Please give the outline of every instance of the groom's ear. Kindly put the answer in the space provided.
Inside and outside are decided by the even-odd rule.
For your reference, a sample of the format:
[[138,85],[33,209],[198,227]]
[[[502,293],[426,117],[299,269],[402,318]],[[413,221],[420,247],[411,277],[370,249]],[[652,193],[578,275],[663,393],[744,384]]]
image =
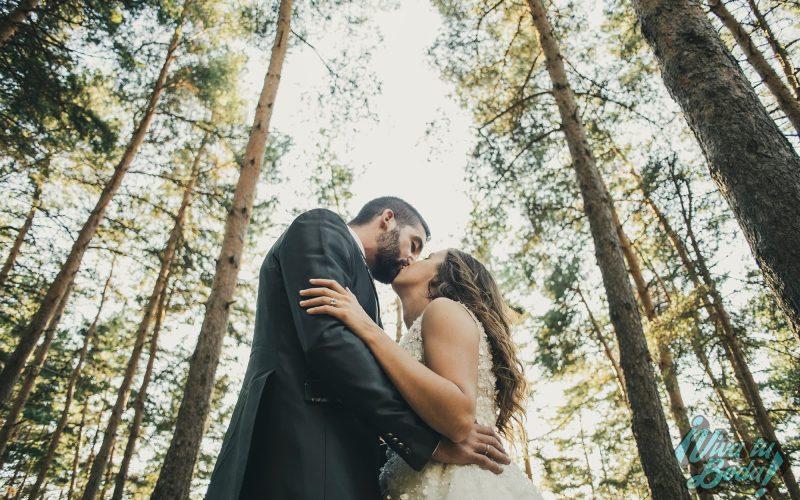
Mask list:
[[380,225],[381,229],[386,230],[393,230],[397,223],[393,210],[386,208],[381,212],[380,219]]

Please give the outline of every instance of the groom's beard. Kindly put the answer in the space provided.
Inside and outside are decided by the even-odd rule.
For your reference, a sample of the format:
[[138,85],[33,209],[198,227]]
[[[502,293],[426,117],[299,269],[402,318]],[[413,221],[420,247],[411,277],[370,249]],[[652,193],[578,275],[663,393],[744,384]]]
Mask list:
[[377,250],[374,269],[372,269],[373,277],[378,281],[385,284],[390,284],[395,278],[406,263],[405,260],[400,259],[400,249],[399,244],[400,232],[398,227],[393,230],[379,235],[377,241]]

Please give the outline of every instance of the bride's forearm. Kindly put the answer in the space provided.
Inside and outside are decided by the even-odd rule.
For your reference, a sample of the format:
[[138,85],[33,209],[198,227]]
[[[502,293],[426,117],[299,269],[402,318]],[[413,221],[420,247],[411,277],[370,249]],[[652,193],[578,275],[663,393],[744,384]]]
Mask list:
[[417,360],[391,339],[373,322],[370,327],[365,327],[362,337],[376,358],[404,398],[418,415],[435,430],[455,442],[460,442],[468,436],[475,419],[475,400],[467,395],[453,382],[439,375]]

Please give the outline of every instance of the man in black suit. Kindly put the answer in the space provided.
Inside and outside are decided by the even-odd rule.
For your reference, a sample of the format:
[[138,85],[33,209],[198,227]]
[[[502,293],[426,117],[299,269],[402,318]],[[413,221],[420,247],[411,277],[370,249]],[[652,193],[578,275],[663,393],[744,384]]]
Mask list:
[[418,258],[430,235],[427,224],[413,207],[396,197],[383,197],[369,202],[349,225],[333,212],[323,209],[311,210],[297,217],[270,249],[260,269],[255,328],[250,357],[242,387],[213,472],[206,498],[212,500],[254,499],[297,500],[375,500],[379,494],[377,475],[383,451],[379,446],[378,436],[412,467],[419,471],[431,458],[448,463],[475,463],[498,472],[500,466],[479,453],[487,447],[480,440],[493,431],[477,426],[468,440],[454,444],[434,431],[411,410],[362,341],[333,316],[307,314],[300,304],[299,290],[309,287],[309,278],[333,278],[353,292],[366,311],[380,325],[379,306],[372,278],[390,284],[403,266]]

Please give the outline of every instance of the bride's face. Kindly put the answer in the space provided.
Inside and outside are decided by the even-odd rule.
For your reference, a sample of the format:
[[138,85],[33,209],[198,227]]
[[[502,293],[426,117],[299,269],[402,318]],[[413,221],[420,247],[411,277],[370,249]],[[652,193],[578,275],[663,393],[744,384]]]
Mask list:
[[392,287],[397,291],[396,287],[405,288],[426,284],[436,276],[438,267],[445,259],[447,250],[441,250],[430,254],[426,258],[414,261],[409,265],[403,268],[392,283]]

